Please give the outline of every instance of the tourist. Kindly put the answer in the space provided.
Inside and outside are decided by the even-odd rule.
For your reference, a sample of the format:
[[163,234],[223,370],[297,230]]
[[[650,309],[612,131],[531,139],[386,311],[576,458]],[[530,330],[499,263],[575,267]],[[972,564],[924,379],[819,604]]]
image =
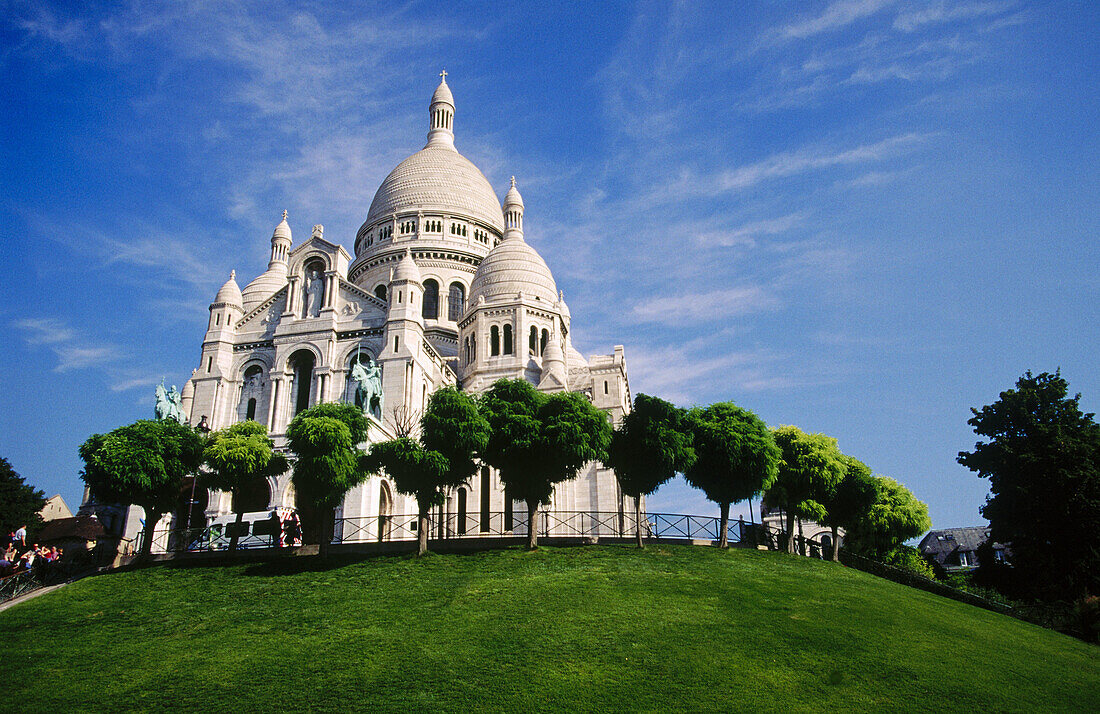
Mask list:
[[14,532],[13,536],[18,548],[22,549],[26,549],[26,540],[27,534],[26,525],[21,526]]

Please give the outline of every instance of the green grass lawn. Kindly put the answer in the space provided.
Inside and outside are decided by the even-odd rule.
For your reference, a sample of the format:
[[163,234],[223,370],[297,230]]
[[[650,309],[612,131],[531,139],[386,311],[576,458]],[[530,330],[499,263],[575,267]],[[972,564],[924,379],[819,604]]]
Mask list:
[[825,562],[773,553],[680,546],[648,547],[595,546],[412,557],[382,557],[321,568],[309,558],[227,567],[159,567],[86,579],[0,613],[7,704],[28,712],[111,711],[181,709],[187,711],[526,710],[1003,711],[1095,711],[1100,705],[1100,649],[1029,624]]

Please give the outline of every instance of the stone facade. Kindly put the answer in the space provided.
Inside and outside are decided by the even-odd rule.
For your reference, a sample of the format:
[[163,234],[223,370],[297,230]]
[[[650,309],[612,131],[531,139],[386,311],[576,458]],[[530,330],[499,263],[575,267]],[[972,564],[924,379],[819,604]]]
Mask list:
[[[271,235],[268,270],[240,289],[233,273],[212,302],[198,365],[182,391],[182,413],[193,426],[203,421],[214,430],[247,418],[265,423],[279,448],[285,447],[285,428],[298,411],[323,401],[355,401],[357,383],[350,375],[355,362],[381,366],[382,399],[371,420],[370,442],[392,438],[404,424],[415,422],[433,391],[449,384],[477,394],[501,377],[526,378],[543,391],[583,391],[616,425],[632,404],[623,350],[585,360],[571,344],[571,315],[547,265],[523,237],[523,202],[513,180],[503,207],[484,175],[454,148],[454,100],[444,76],[430,101],[428,145],[399,164],[382,183],[354,240],[354,255],[325,238],[322,225],[314,226],[308,239],[295,246],[287,211]],[[612,471],[591,463],[576,480],[562,484],[553,495],[552,511],[632,511],[634,502],[622,495]],[[416,513],[415,501],[398,493],[386,476],[375,476],[346,495],[341,513],[344,518],[365,519]],[[450,492],[444,513],[508,510],[499,479],[494,470],[483,467],[467,486]],[[252,500],[251,509],[297,506],[289,472],[267,483],[268,499]],[[207,522],[233,510],[228,493],[205,494]],[[185,518],[179,514],[172,522],[182,527]],[[523,513],[524,504],[514,503],[515,513]]]

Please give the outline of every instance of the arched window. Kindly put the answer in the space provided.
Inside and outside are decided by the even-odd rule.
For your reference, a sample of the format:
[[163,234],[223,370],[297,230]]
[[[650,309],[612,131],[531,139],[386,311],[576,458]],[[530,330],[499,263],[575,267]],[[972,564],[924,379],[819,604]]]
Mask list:
[[535,326],[531,326],[529,336],[529,350],[531,355],[537,355],[538,353],[537,347],[538,339],[538,328]]
[[386,301],[387,299],[387,289],[385,285],[379,284],[374,290],[374,295],[381,300]]
[[389,487],[387,483],[383,481],[381,484],[379,500],[378,521],[378,541],[388,540],[390,535],[390,524],[392,505],[392,500]]
[[247,401],[246,416],[246,420],[255,420],[257,401],[254,396]]
[[549,334],[547,329],[543,329],[541,334],[540,353],[544,353],[549,339]]
[[490,356],[498,356],[500,353],[500,343],[499,326],[493,325],[490,329]]
[[422,315],[424,319],[438,319],[439,307],[439,285],[435,280],[429,279],[423,282],[424,290],[422,310]]
[[308,350],[300,350],[291,357],[290,361],[293,371],[294,389],[293,400],[295,416],[302,411],[310,406],[312,379],[315,361],[313,353]]
[[513,354],[513,343],[512,326],[509,324],[505,324],[503,330],[503,354]]
[[449,286],[448,301],[448,319],[457,322],[462,316],[464,310],[465,296],[465,290],[464,285],[458,282],[454,282]]
[[488,466],[482,466],[480,472],[480,523],[479,528],[480,532],[485,533],[489,532],[491,515],[490,508],[491,489],[490,476],[490,471]]
[[459,535],[465,535],[467,531],[467,526],[466,522],[467,516],[467,490],[461,487],[458,492],[458,508],[457,527]]

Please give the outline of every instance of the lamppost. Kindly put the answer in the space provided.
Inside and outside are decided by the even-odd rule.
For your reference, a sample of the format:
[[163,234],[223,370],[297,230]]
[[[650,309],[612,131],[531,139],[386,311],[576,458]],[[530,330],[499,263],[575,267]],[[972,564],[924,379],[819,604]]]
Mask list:
[[[189,532],[190,523],[190,519],[195,503],[195,492],[197,481],[197,476],[192,475],[192,484],[190,498],[188,504],[188,509],[187,516],[185,520],[185,533]],[[211,430],[208,424],[206,415],[202,415],[199,423],[194,429],[204,435],[208,434]]]

